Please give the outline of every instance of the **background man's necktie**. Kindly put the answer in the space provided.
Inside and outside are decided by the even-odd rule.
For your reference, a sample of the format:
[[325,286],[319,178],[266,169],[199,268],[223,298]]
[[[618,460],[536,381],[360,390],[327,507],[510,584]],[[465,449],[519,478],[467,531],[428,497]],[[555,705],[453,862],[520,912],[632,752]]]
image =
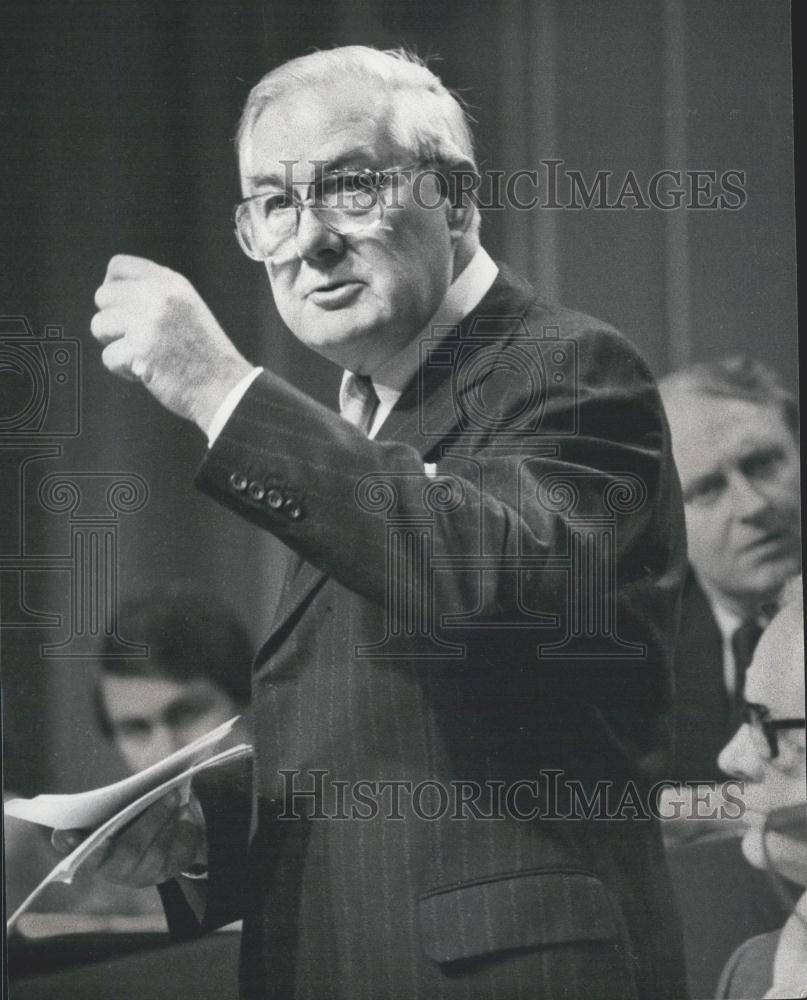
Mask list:
[[731,643],[735,667],[735,686],[733,699],[732,722],[738,727],[742,721],[742,706],[746,672],[751,662],[755,649],[763,630],[755,619],[744,623],[736,629],[732,636]]
[[369,433],[379,401],[370,377],[351,373],[345,384],[343,394],[344,404],[341,410],[342,417],[365,433]]

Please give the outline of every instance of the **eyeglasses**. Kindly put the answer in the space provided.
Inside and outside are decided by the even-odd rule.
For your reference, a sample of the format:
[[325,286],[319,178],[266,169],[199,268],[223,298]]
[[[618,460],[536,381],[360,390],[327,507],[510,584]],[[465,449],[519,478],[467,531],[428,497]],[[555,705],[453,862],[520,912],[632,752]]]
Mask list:
[[778,732],[783,730],[792,729],[804,729],[807,724],[807,720],[803,718],[771,719],[770,712],[767,706],[756,703],[744,702],[742,708],[743,721],[748,724],[755,742],[755,748],[760,755],[770,760],[777,759],[779,752]]
[[334,233],[345,236],[371,229],[380,223],[387,207],[382,192],[388,181],[397,176],[406,176],[417,164],[383,169],[340,169],[323,173],[308,185],[308,195],[303,201],[295,190],[263,192],[244,199],[236,205],[233,214],[236,234],[241,247],[250,259],[262,261],[272,257],[290,240],[296,236],[302,209],[309,207],[316,219]]

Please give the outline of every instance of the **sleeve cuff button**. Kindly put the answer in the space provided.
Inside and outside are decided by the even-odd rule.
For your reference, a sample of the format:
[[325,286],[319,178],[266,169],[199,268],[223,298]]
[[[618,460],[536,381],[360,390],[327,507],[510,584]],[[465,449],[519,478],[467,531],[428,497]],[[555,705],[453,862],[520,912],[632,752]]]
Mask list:
[[302,516],[303,512],[301,506],[293,500],[287,499],[284,505],[288,517],[292,520],[299,520]]

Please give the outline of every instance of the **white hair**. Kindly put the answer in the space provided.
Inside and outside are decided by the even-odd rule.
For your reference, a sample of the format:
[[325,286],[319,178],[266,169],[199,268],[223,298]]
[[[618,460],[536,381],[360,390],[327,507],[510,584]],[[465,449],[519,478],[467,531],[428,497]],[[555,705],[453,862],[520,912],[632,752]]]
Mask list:
[[445,163],[450,165],[469,164],[476,170],[472,137],[468,115],[460,101],[418,57],[402,49],[382,51],[371,47],[354,45],[319,51],[290,60],[265,75],[250,92],[239,124],[236,141],[239,150],[243,140],[267,106],[293,93],[313,87],[324,89],[346,80],[366,86],[368,93],[386,100],[389,116],[388,126],[393,140],[420,161]]

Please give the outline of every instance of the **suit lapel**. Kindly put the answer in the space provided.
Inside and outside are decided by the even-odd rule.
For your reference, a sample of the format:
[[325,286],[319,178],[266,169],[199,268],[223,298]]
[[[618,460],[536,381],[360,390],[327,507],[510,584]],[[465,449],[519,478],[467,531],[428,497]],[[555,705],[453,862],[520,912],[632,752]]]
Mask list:
[[[451,383],[452,365],[430,365],[427,357],[430,345],[424,344],[421,355],[427,362],[412,378],[382,426],[376,440],[407,444],[417,449],[422,458],[428,456],[457,425],[457,415]],[[462,320],[456,336],[447,338],[444,343],[460,344],[472,331],[475,321],[483,318],[500,320],[523,316],[535,296],[533,289],[524,281],[511,273],[505,266],[500,264],[499,274],[488,292],[477,307]],[[440,342],[435,338],[433,347],[437,348]]]
[[[380,442],[403,443],[415,448],[425,460],[458,424],[450,382],[452,366],[426,364],[410,381],[382,426],[376,438]],[[514,275],[503,265],[499,265],[500,271],[491,288],[479,304],[460,324],[457,341],[468,335],[476,318],[504,319],[523,316],[535,296],[528,283]],[[261,647],[258,660],[279,633],[285,633],[292,618],[297,618],[325,582],[327,574],[310,563],[301,561],[293,580],[286,586],[276,612],[271,632]]]

